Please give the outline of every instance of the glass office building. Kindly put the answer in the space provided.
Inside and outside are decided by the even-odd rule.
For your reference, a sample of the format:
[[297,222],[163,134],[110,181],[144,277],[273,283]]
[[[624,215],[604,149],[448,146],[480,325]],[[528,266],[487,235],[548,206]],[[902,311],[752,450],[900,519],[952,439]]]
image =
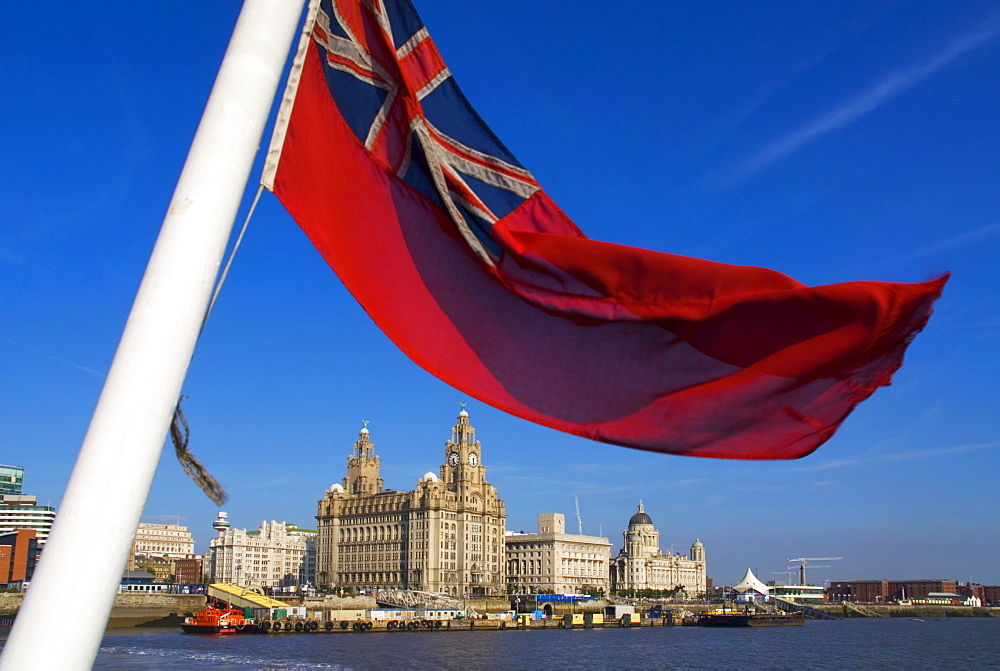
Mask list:
[[0,465],[0,495],[5,494],[22,494],[24,468],[13,466]]

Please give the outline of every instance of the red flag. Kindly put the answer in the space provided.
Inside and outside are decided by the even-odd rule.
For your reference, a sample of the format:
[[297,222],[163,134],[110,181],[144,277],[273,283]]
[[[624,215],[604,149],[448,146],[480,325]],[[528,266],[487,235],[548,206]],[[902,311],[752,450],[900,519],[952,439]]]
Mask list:
[[773,459],[802,457],[830,438],[854,407],[891,379],[910,340],[925,324],[947,277],[919,284],[855,282],[811,288],[769,269],[722,264],[586,239],[469,107],[408,0],[323,0],[300,48],[264,179],[377,325],[414,361],[449,384],[502,410],[553,428],[610,443],[654,451],[720,458]]

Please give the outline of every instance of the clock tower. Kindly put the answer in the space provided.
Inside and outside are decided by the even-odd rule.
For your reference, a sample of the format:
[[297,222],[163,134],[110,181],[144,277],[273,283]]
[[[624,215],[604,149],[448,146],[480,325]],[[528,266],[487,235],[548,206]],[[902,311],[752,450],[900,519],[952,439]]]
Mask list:
[[481,448],[464,403],[444,448],[444,462],[440,467],[440,478],[432,472],[425,473],[410,491],[385,489],[368,429],[363,427],[347,464],[347,477],[327,489],[317,508],[316,580],[321,587],[377,588],[408,589],[448,594],[454,597],[470,594],[499,596],[506,593],[505,504],[487,478]]
[[451,439],[445,442],[445,462],[441,469],[441,480],[454,491],[456,487],[481,487],[485,482],[485,468],[481,462],[481,445],[475,436],[475,429],[469,424],[469,416],[463,401],[457,424],[452,429]]
[[370,433],[367,427],[368,421],[363,421],[363,427],[359,434],[359,439],[354,445],[353,454],[347,458],[347,476],[343,480],[343,486],[348,493],[355,494],[378,494],[384,490],[384,482],[380,475],[380,458],[374,455],[374,445],[370,438]]

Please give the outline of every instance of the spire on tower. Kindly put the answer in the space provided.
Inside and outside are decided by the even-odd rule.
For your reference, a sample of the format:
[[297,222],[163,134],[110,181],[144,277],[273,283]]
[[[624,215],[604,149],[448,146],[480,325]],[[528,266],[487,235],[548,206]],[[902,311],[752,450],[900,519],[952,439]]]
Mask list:
[[362,420],[363,427],[359,432],[359,439],[354,445],[354,457],[372,457],[374,446],[370,438],[370,433],[367,427],[369,420]]
[[452,442],[456,444],[471,444],[475,442],[475,429],[469,424],[469,414],[466,409],[466,402],[460,402],[461,408],[457,419],[457,423],[452,430]]
[[368,421],[363,419],[363,426],[359,433],[359,439],[354,443],[352,455],[347,458],[347,476],[343,481],[344,489],[351,494],[373,494],[383,491],[383,481],[379,474],[380,468],[380,458],[374,454],[375,445],[371,440],[370,433],[367,427]]

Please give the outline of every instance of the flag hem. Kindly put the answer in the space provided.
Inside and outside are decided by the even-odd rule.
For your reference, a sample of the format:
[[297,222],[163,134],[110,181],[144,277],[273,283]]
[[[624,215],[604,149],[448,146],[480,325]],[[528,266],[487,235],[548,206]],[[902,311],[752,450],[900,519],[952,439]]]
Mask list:
[[313,27],[319,8],[319,0],[310,0],[301,32],[299,41],[280,104],[260,180],[262,186],[273,193],[274,180],[284,143],[291,115],[301,78],[306,52],[312,40]]

